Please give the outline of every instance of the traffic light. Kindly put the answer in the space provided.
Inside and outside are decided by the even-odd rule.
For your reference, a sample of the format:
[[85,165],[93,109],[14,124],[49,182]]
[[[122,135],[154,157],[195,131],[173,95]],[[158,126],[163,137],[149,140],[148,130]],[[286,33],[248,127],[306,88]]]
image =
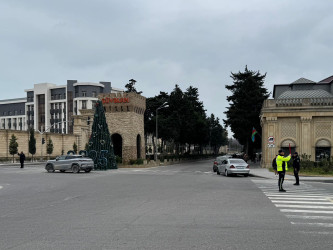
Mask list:
[[45,138],[42,138],[42,144],[45,144]]

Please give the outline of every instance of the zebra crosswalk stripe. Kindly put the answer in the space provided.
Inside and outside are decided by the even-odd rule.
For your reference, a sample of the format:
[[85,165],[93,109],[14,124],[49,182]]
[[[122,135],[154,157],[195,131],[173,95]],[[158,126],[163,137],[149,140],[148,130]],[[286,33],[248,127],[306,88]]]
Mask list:
[[[306,228],[322,228],[322,232],[318,231],[317,234],[324,234],[333,227],[333,194],[322,188],[314,188],[308,184],[302,184],[301,188],[293,186],[291,182],[286,181],[284,184],[288,191],[285,193],[280,193],[277,189],[276,180],[255,180],[251,180],[260,188],[265,195],[272,203],[276,207],[289,219],[291,224],[295,226],[301,226],[303,230]],[[300,232],[308,233],[305,230]]]

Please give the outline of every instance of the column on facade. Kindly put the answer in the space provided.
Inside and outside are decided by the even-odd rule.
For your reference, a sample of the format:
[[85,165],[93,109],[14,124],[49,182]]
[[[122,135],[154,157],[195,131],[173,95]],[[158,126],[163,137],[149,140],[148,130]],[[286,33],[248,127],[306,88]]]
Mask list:
[[301,154],[313,155],[311,146],[312,144],[312,133],[313,129],[311,127],[312,117],[301,117],[301,122],[300,141],[300,148],[299,150]]
[[[266,117],[266,123],[263,128],[262,139],[262,146],[264,166],[266,167],[270,167],[271,163],[274,158],[276,154],[278,144],[276,143],[279,139],[278,132],[278,128],[277,117]],[[268,147],[268,137],[271,137],[272,135],[275,139],[275,147]]]

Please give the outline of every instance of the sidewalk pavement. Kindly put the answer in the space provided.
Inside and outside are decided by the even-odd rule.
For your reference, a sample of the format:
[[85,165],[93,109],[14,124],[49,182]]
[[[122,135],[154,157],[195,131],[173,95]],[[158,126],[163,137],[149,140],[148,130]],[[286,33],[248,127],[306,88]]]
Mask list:
[[[271,179],[278,179],[278,175],[274,175],[276,174],[274,172],[270,172],[269,169],[265,168],[261,168],[259,163],[255,164],[251,163],[253,164],[250,164],[250,176],[258,177],[262,178]],[[300,181],[311,181],[320,182],[333,183],[333,177],[310,176],[301,176],[300,174]],[[288,180],[294,180],[294,176],[292,175],[286,174],[285,179]]]
[[[36,162],[38,161],[34,162],[26,161],[24,164],[24,166],[45,166],[46,162]],[[14,162],[16,163],[9,162],[5,162],[7,163],[2,163],[1,162],[0,167],[2,166],[9,167],[13,167],[20,166],[20,163]]]

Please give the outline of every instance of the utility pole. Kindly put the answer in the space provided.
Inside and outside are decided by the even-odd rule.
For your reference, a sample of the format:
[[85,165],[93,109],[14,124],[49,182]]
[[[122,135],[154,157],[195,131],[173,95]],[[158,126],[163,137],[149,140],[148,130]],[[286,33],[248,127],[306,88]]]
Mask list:
[[166,108],[169,107],[168,103],[166,102],[164,102],[161,106],[156,109],[156,139],[155,154],[155,161],[157,161],[157,157],[158,145],[158,110],[162,108]]

